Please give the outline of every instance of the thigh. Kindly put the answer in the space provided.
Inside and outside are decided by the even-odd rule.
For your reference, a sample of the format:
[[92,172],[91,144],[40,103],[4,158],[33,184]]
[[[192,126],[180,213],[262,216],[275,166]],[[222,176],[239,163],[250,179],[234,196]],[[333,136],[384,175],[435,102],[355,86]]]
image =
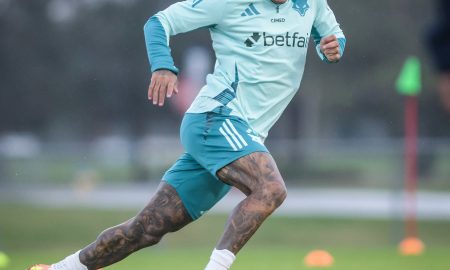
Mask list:
[[175,189],[184,206],[192,219],[194,220],[200,217],[209,210],[221,199],[227,194],[231,187],[223,182],[219,180],[206,169],[199,164],[190,154],[184,153],[178,160],[166,173],[163,178],[163,180]]
[[275,162],[271,155],[265,152],[255,152],[240,158],[220,169],[217,173],[218,178],[225,183],[234,186],[240,190],[245,194],[248,195],[254,191],[268,186],[272,184],[284,186],[284,182]]

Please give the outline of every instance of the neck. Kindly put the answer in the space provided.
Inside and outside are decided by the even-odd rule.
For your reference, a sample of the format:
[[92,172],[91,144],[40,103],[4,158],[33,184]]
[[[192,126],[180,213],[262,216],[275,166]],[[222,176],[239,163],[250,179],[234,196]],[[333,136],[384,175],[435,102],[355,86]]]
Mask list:
[[288,0],[271,0],[273,3],[278,4],[283,4]]

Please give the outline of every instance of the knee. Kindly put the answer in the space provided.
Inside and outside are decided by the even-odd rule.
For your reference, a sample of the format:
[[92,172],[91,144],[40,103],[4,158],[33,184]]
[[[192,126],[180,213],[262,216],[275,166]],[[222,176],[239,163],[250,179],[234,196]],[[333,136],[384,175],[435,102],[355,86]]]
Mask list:
[[287,196],[287,190],[285,185],[283,181],[282,180],[278,182],[277,183],[273,189],[273,196],[276,207],[279,207],[285,200]]
[[145,247],[153,245],[159,243],[163,236],[162,234],[156,234],[149,231],[144,224],[142,219],[139,216],[134,218],[128,222],[124,224],[124,234],[125,238],[134,243],[140,246]]
[[269,205],[273,210],[279,207],[285,200],[287,196],[287,190],[285,185],[282,179],[278,180],[280,181],[274,181],[265,185],[264,186],[262,191],[265,199]]

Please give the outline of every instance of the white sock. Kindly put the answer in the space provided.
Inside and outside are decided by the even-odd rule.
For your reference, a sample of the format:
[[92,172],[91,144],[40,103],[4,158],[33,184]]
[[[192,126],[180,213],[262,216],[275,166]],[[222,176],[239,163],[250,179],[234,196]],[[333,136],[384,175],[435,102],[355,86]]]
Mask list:
[[81,252],[79,251],[67,257],[63,260],[57,263],[51,265],[51,266],[49,270],[88,270],[88,268],[80,262],[79,257],[79,253]]
[[210,260],[208,264],[205,269],[206,270],[228,270],[231,266],[235,259],[236,258],[234,254],[228,250],[225,249],[221,250],[214,249],[210,258]]

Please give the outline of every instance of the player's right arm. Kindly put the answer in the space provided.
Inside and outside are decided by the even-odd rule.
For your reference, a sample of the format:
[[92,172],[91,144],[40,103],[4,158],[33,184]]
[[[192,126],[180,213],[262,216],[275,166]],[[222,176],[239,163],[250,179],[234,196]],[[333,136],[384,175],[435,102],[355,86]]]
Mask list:
[[220,24],[221,20],[225,13],[226,0],[189,0],[181,2],[175,3],[165,10],[157,13],[148,20],[144,27],[145,38],[148,56],[151,66],[152,76],[148,91],[148,97],[156,105],[163,106],[165,97],[170,97],[173,93],[177,93],[177,75],[179,71],[174,64],[169,45],[169,40],[170,36],[190,31],[198,28]]

